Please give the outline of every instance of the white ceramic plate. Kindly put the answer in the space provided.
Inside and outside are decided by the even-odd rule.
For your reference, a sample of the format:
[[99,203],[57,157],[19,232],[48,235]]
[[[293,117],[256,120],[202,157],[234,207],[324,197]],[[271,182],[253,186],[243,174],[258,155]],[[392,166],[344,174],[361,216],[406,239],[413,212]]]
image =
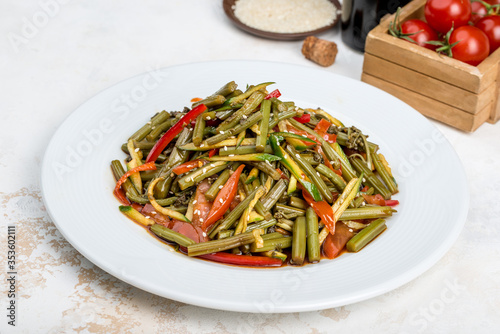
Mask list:
[[[416,111],[396,98],[361,82],[316,69],[277,63],[245,61],[222,61],[175,66],[133,77],[107,89],[83,104],[67,118],[54,135],[45,153],[41,177],[45,204],[58,229],[75,248],[96,265],[125,282],[160,296],[199,306],[235,311],[258,312],[291,312],[317,310],[349,304],[383,294],[412,280],[435,264],[453,244],[462,229],[468,210],[468,192],[464,170],[454,150],[435,127]],[[171,251],[169,247],[152,238],[143,228],[133,223],[118,211],[118,203],[112,194],[114,183],[109,165],[112,159],[122,159],[121,144],[156,112],[164,109],[176,111],[189,104],[190,98],[207,96],[232,79],[241,86],[274,80],[285,100],[292,100],[302,107],[322,107],[348,125],[355,125],[371,136],[370,140],[378,144],[390,163],[399,183],[400,192],[395,198],[399,200],[398,213],[387,220],[388,230],[359,253],[345,254],[334,260],[327,260],[300,268],[257,269],[233,267],[191,258]]]

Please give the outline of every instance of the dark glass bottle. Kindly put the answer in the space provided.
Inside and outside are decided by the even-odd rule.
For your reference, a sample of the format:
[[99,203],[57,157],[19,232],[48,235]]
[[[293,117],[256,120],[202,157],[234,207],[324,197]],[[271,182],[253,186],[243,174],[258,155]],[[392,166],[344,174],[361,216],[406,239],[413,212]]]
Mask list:
[[342,16],[341,20],[342,34],[342,39],[344,43],[353,48],[360,51],[364,51],[366,38],[370,30],[374,28],[379,22],[381,18],[387,14],[391,14],[395,12],[398,7],[402,7],[407,4],[411,0],[343,0],[342,5]]

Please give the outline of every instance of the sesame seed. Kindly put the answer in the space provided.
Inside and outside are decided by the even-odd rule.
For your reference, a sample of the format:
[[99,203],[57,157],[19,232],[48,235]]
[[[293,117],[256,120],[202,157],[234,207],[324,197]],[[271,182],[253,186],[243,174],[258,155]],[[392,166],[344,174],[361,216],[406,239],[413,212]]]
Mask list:
[[201,222],[205,221],[204,220],[204,219],[200,217],[199,220]]
[[318,172],[316,172],[317,176],[320,177],[320,173]]
[[145,216],[146,219],[150,219],[150,216]]
[[223,150],[224,148],[224,151],[226,151],[228,150],[227,146],[224,146]]
[[231,154],[227,156],[231,157],[234,157],[236,155],[233,154]]
[[207,115],[206,120],[211,120],[211,118],[212,117],[208,116]]
[[206,173],[207,169],[206,168],[202,168],[204,169],[202,170],[204,174]]
[[200,147],[204,147],[206,145],[202,144],[201,143]]
[[219,132],[220,134],[224,134],[224,131],[220,130]]
[[202,233],[203,237],[206,237],[208,235],[204,232]]
[[243,120],[244,119],[245,119],[249,118],[245,115],[242,115]]
[[366,182],[366,178],[363,178],[363,182]]
[[152,130],[155,129],[155,126],[152,126],[151,128]]
[[150,121],[146,123],[148,124],[153,124],[150,122]]
[[157,212],[155,211],[150,212],[153,214],[157,214]]
[[333,165],[334,163],[334,161],[330,161],[330,164]]
[[137,148],[136,147],[135,152],[139,152],[140,150],[141,149]]
[[170,176],[173,177],[176,175],[173,173],[171,173]]
[[223,199],[221,198],[219,199],[220,203],[223,203]]
[[224,187],[221,185],[217,188],[222,189]]
[[300,158],[300,155],[298,154],[295,155],[297,156],[295,157]]
[[197,200],[194,200],[193,203],[193,205],[197,203]]
[[348,229],[350,230],[348,231],[352,233],[353,231],[353,229]]

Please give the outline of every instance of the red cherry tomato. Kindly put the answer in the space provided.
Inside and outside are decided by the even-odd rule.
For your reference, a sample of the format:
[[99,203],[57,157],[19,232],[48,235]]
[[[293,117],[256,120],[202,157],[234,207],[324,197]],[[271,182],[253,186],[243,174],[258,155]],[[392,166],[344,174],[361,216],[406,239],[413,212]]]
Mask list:
[[472,10],[471,16],[471,20],[474,24],[482,18],[488,15],[488,11],[484,4],[481,2],[472,2],[471,5],[471,12]]
[[489,50],[490,50],[488,38],[485,33],[478,28],[471,26],[463,26],[454,30],[451,34],[449,41],[451,45],[458,42],[452,49],[453,58],[462,61],[471,65],[476,66],[489,55]]
[[471,17],[471,4],[469,0],[427,0],[425,7],[425,17],[428,24],[435,30],[441,33],[447,33],[452,27],[457,28],[466,25]]
[[488,38],[490,46],[490,53],[493,53],[500,45],[500,16],[491,15],[493,16],[488,16],[483,18],[477,22],[475,26],[484,32]]
[[417,19],[412,19],[404,22],[401,26],[401,32],[416,43],[421,46],[433,50],[437,49],[435,45],[428,44],[425,42],[432,41],[437,41],[438,37],[437,33],[425,22],[421,20]]

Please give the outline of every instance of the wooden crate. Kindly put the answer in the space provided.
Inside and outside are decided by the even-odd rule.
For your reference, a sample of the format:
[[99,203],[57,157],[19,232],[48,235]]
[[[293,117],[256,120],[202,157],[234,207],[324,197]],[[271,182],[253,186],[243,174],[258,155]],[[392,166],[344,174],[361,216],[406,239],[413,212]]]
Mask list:
[[[500,47],[478,66],[472,66],[403,40],[391,36],[388,32],[390,22],[395,20],[393,15],[383,19],[380,24],[369,33],[366,41],[362,80],[383,90],[406,102],[424,115],[465,131],[473,131],[486,121],[494,123],[500,119],[500,102],[498,97],[500,93]],[[423,19],[425,0],[413,0],[401,10],[400,16],[401,22],[409,19],[418,18]]]

